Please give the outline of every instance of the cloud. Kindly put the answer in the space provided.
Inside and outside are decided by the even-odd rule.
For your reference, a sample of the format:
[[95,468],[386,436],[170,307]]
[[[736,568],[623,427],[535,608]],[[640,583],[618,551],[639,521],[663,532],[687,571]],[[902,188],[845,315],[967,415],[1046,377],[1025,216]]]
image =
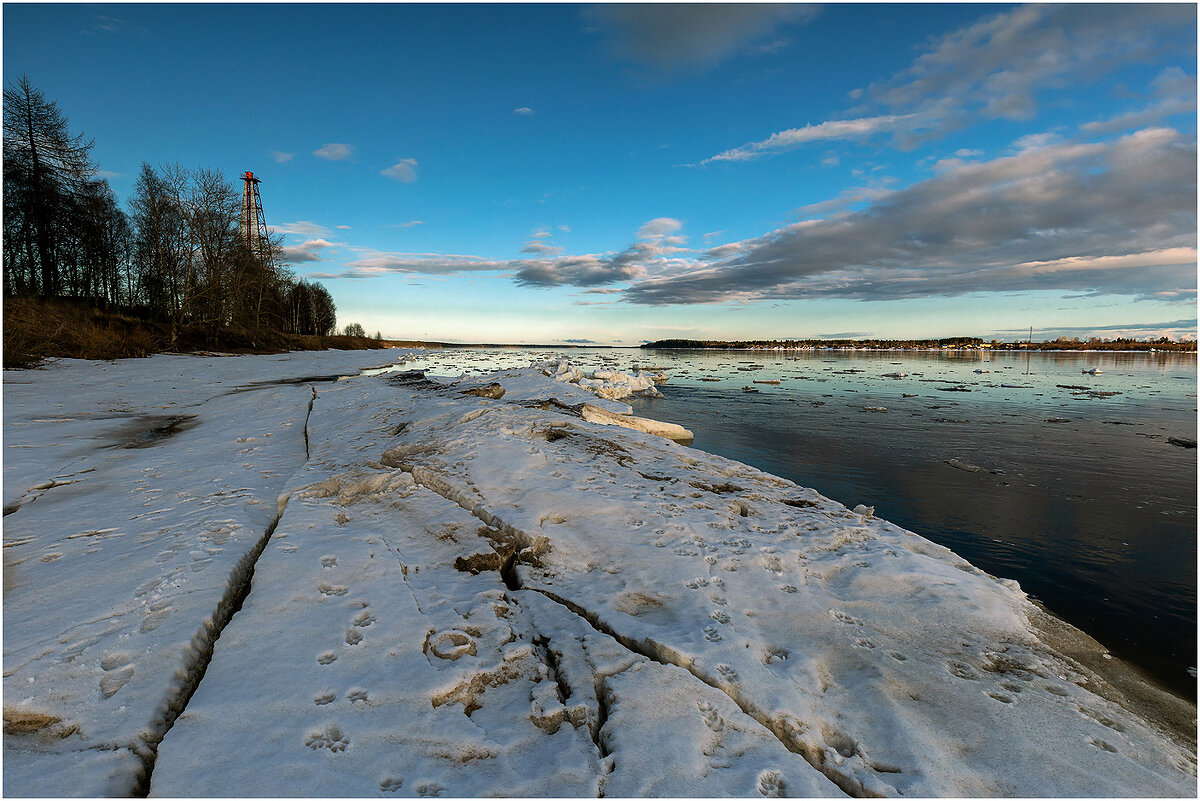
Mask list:
[[678,220],[671,218],[661,217],[648,221],[640,227],[637,233],[637,238],[643,240],[660,238],[681,229],[682,223]]
[[778,132],[759,142],[752,142],[723,152],[703,160],[701,164],[723,161],[743,161],[757,158],[765,154],[791,149],[811,141],[863,138],[882,131],[894,131],[899,123],[910,121],[913,115],[898,116],[890,115],[877,117],[843,120],[833,120]]
[[569,225],[561,224],[557,226],[559,231],[566,233],[570,233],[571,229]]
[[514,279],[518,285],[541,288],[565,285],[587,287],[629,280],[643,274],[644,270],[635,251],[631,249],[615,255],[588,255],[514,261],[509,265],[517,269]]
[[383,227],[392,228],[409,228],[425,224],[424,221],[415,219],[406,222],[386,225]]
[[[862,103],[843,117],[785,130],[707,158],[701,164],[717,161],[742,161],[787,150],[813,141],[855,139],[887,135],[892,146],[908,151],[925,141],[978,122],[997,119],[1028,120],[1035,115],[1042,95],[1093,81],[1119,66],[1160,57],[1173,43],[1187,49],[1191,44],[1183,32],[1196,30],[1196,9],[1190,4],[1132,4],[1096,6],[1083,4],[1034,4],[987,17],[937,38],[903,70],[888,80],[851,93],[851,99]],[[1113,122],[1110,130],[1127,130],[1158,118],[1142,117]],[[1175,87],[1176,96],[1187,89]]]
[[366,251],[364,256],[346,263],[347,271],[324,276],[330,278],[360,278],[394,274],[446,275],[467,272],[502,270],[510,268],[510,262],[467,255],[424,253],[399,253],[375,251]]
[[522,248],[521,253],[527,253],[541,255],[557,254],[563,252],[561,247],[549,245],[540,241],[534,240],[529,242]]
[[125,173],[116,172],[105,170],[97,170],[96,175],[105,179],[113,179],[126,177]]
[[81,31],[85,34],[91,35],[102,33],[116,35],[129,35],[141,37],[147,36],[150,32],[147,28],[133,25],[123,19],[101,15],[97,15],[93,21],[92,29]]
[[283,257],[285,262],[298,263],[320,261],[324,260],[320,253],[326,248],[332,247],[336,244],[323,239],[312,239],[298,245],[283,246]]
[[809,5],[755,4],[634,4],[592,5],[587,14],[605,36],[605,44],[613,55],[620,59],[644,64],[661,70],[700,69],[712,66],[738,53],[769,53],[785,46],[774,31],[786,24],[807,21],[817,13],[817,7]]
[[349,158],[354,154],[355,146],[347,144],[337,143],[329,143],[312,152],[314,155],[327,160],[345,160]]
[[572,344],[596,344],[596,340],[586,339],[566,339],[561,341],[565,343]]
[[268,226],[269,230],[273,233],[291,234],[305,236],[323,236],[328,234],[329,230],[325,227],[309,221],[295,221],[297,222]]
[[295,154],[291,153],[287,153],[275,150],[270,150],[269,153],[274,160],[279,163],[286,163],[292,161]]
[[380,172],[383,175],[403,183],[410,183],[417,180],[416,168],[418,163],[415,159],[409,158],[404,158],[394,165]]
[[1189,296],[1196,288],[1196,142],[1172,129],[1145,129],[1107,144],[1052,143],[987,162],[958,162],[929,180],[880,195],[868,207],[799,222],[755,238],[716,247],[689,261],[686,269],[641,280],[625,290],[631,302],[654,305],[824,297],[870,300],[1048,289],[1166,299]]
[[533,116],[535,113],[533,109],[528,107],[520,107],[513,110],[513,114],[524,116]]

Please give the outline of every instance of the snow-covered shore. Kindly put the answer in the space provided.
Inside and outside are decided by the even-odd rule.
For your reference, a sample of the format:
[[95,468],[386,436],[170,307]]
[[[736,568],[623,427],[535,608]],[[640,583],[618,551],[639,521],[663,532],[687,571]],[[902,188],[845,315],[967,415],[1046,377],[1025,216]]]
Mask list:
[[1052,626],[1015,584],[990,577],[937,544],[776,477],[627,425],[628,407],[611,398],[634,386],[629,377],[568,375],[569,366],[509,371],[453,382],[400,373],[317,381],[379,364],[380,352],[330,352],[272,357],[163,356],[117,363],[58,361],[40,370],[4,373],[4,792],[9,795],[412,795],[1195,796],[1195,745],[1136,712],[1136,704],[1085,664],[1099,647],[1067,626]]

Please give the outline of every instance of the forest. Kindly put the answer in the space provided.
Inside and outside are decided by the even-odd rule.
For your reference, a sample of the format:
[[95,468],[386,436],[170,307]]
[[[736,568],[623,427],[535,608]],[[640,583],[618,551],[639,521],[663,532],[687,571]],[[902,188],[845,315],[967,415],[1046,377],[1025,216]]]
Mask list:
[[[241,234],[241,192],[216,169],[143,164],[125,209],[90,157],[94,142],[71,133],[64,112],[23,76],[6,86],[3,96],[3,226],[4,364],[12,367],[46,355],[74,355],[109,359],[107,344],[125,340],[114,355],[137,355],[164,350],[197,349],[269,350],[330,346],[320,341],[304,342],[301,337],[326,338],[336,334],[336,306],[322,285],[297,278],[282,260],[282,237],[275,236],[253,248]],[[94,354],[70,344],[72,337],[92,341]],[[347,333],[362,335],[361,326],[347,326]]]

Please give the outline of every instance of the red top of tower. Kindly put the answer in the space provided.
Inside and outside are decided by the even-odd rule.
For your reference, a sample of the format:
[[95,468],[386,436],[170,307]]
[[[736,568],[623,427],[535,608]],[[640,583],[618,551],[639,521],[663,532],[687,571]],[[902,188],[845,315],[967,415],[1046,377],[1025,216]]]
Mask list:
[[243,176],[243,180],[254,182],[256,183],[261,181],[255,177],[251,171],[246,171]]

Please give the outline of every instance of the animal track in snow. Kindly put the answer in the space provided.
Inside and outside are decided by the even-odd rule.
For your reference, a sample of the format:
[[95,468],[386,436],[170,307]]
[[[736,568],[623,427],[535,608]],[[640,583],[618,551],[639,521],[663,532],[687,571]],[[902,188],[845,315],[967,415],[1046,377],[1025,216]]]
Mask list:
[[445,788],[436,782],[423,782],[414,787],[419,797],[439,797],[441,793],[445,793]]
[[317,655],[316,660],[323,665],[328,665],[337,660],[337,654],[331,651],[327,651]]
[[335,753],[344,751],[350,742],[338,726],[330,724],[323,730],[310,732],[305,739],[305,745],[315,750],[325,748]]
[[717,672],[725,681],[733,682],[737,680],[738,676],[736,672],[731,666],[722,663],[717,665]]
[[715,626],[705,626],[704,630],[705,638],[710,642],[716,642],[722,640],[722,637]]
[[347,628],[345,636],[345,641],[347,645],[354,646],[358,644],[362,641],[363,637],[355,628]]
[[1117,749],[1109,743],[1101,739],[1089,736],[1085,739],[1089,744],[1104,751],[1112,753],[1118,753]]
[[1004,704],[1011,704],[1015,700],[1011,697],[999,692],[990,691],[985,693],[990,697]]
[[1090,719],[1115,731],[1122,732],[1126,729],[1121,723],[1110,718],[1102,712],[1078,705],[1077,709],[1080,714]]
[[317,588],[320,593],[326,596],[340,596],[344,595],[348,592],[348,588],[342,585],[332,585],[323,581],[317,584]]
[[765,797],[783,797],[785,790],[785,783],[779,771],[769,770],[760,774],[758,778],[757,789],[759,793]]
[[332,692],[326,692],[313,698],[314,699],[314,704],[320,706],[329,704],[336,700],[336,695]]
[[353,688],[347,693],[346,697],[350,702],[352,704],[358,702],[366,702],[368,699],[368,694],[367,690],[359,688]]
[[380,790],[383,792],[394,792],[402,786],[403,782],[403,778],[401,778],[386,776],[380,783]]
[[321,557],[321,561],[322,567],[326,568],[330,568],[337,565],[337,560],[336,556],[328,555]]
[[837,621],[850,625],[863,625],[862,621],[842,611],[834,609],[830,609],[829,614]]
[[368,627],[377,619],[369,609],[364,609],[353,618],[353,624],[358,627]]
[[903,654],[897,651],[891,650],[886,651],[887,655],[898,661],[906,661],[907,657]]
[[959,678],[970,680],[978,680],[978,677],[974,670],[969,666],[960,662],[949,662],[946,669],[953,675]]
[[711,618],[717,622],[723,624],[728,624],[732,618],[725,612],[720,610],[715,610],[710,615]]
[[786,593],[793,593],[797,592],[797,588],[795,586],[788,584],[783,584],[778,588],[782,591]]
[[714,732],[721,732],[724,728],[724,722],[717,711],[706,701],[700,701],[697,705],[706,726]]
[[852,639],[852,643],[856,647],[867,649],[873,649],[877,646],[873,641],[868,638],[857,637]]

